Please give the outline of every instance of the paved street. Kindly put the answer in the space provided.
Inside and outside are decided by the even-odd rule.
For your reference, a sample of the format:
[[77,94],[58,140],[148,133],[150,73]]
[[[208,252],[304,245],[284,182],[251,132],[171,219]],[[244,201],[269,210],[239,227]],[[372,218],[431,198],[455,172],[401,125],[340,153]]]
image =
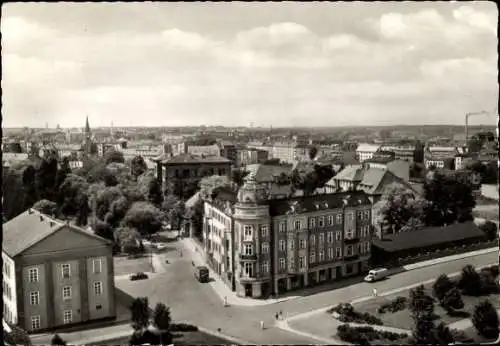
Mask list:
[[[185,250],[182,258],[175,253],[170,254],[178,258],[168,260],[170,264],[161,261],[166,273],[159,273],[148,280],[133,282],[126,280],[117,280],[117,286],[133,296],[149,296],[151,306],[160,301],[171,307],[173,319],[178,322],[184,321],[213,330],[220,328],[222,333],[245,340],[250,343],[285,343],[292,344],[317,343],[317,341],[309,338],[296,335],[272,326],[274,322],[274,313],[280,310],[288,317],[321,308],[331,306],[344,301],[348,301],[370,295],[375,286],[379,292],[391,290],[398,287],[406,286],[436,278],[441,273],[451,273],[460,271],[462,267],[468,264],[479,265],[484,265],[498,262],[498,253],[490,253],[402,273],[392,276],[388,280],[374,284],[361,283],[270,305],[250,307],[240,306],[223,307],[220,297],[213,291],[210,285],[198,283],[193,277],[192,256],[189,250]],[[268,328],[261,330],[259,323],[262,319]]]

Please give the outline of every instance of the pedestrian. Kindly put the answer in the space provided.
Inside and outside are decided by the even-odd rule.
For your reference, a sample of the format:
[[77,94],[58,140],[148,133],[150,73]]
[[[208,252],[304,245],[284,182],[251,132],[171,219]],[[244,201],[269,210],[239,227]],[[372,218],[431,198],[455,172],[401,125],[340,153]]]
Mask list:
[[373,296],[376,297],[377,297],[377,290],[375,287],[373,290]]
[[279,312],[279,319],[283,320],[283,313],[281,309]]
[[275,314],[275,320],[278,320],[279,318],[279,314],[277,311]]
[[180,257],[184,256],[183,255],[183,253],[181,249],[180,251]]
[[264,321],[260,321],[260,326],[263,331],[264,329]]
[[227,307],[228,305],[227,300],[227,296],[224,296],[224,301],[223,299],[224,303],[224,307]]

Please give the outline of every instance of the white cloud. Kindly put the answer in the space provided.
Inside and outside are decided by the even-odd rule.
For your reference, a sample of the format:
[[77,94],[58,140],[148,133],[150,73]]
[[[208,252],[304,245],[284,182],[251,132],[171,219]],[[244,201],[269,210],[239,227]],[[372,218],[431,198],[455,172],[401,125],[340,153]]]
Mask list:
[[485,12],[477,11],[473,8],[469,6],[463,6],[453,11],[453,17],[459,21],[467,24],[467,25],[488,31],[496,35],[497,33],[497,29],[498,11],[493,11]]
[[1,22],[0,28],[2,33],[9,33],[2,36],[2,50],[9,52],[17,50],[28,45],[35,44],[41,40],[45,40],[52,37],[56,34],[56,31],[28,21],[20,17],[4,17]]

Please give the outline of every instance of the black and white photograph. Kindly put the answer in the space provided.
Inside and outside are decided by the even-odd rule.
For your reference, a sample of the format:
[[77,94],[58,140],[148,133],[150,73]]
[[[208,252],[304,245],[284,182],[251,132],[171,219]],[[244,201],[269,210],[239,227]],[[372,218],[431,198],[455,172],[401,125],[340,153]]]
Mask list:
[[10,346],[191,345],[496,345],[500,344],[499,205],[499,146],[498,7],[493,1],[372,1],[87,2],[4,2],[1,13],[2,231],[3,344]]

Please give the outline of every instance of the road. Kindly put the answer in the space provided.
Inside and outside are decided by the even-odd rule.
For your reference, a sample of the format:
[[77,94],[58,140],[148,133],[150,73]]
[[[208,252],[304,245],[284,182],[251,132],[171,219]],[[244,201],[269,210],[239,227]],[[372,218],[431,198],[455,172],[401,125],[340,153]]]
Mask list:
[[[265,306],[245,307],[238,306],[224,307],[218,295],[212,290],[210,286],[198,283],[193,277],[193,269],[191,263],[191,253],[185,249],[183,257],[175,260],[170,260],[165,273],[156,275],[148,280],[132,282],[126,280],[117,282],[117,286],[133,296],[148,296],[151,306],[161,301],[171,308],[173,321],[185,321],[212,330],[220,329],[224,334],[241,339],[253,344],[303,344],[318,343],[313,339],[304,337],[285,331],[273,326],[275,313],[280,310],[288,317],[370,295],[374,287],[380,292],[414,284],[436,278],[443,273],[451,273],[460,271],[465,265],[470,264],[477,266],[498,263],[498,253],[491,253],[477,256],[401,273],[392,276],[387,280],[375,284],[361,283],[316,294]],[[264,321],[266,329],[260,330],[260,321]]]

